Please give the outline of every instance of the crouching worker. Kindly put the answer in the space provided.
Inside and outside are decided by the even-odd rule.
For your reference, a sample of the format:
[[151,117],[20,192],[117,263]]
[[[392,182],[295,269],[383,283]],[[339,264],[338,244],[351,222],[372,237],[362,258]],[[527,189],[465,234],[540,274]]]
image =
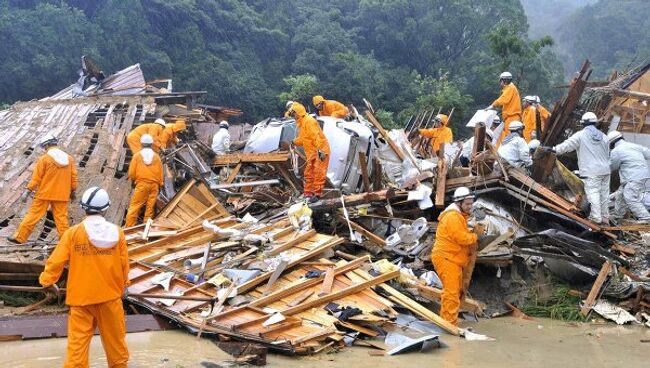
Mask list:
[[532,166],[533,162],[530,153],[530,149],[523,137],[525,127],[520,121],[512,121],[509,126],[510,133],[502,142],[497,152],[499,156],[505,160],[514,167],[526,169]]
[[158,154],[152,150],[153,138],[146,134],[141,137],[142,150],[134,155],[129,166],[128,175],[131,180],[135,183],[135,187],[127,213],[125,223],[125,227],[131,227],[136,225],[141,208],[145,206],[144,222],[153,217],[156,200],[159,192],[159,188],[163,185],[163,171],[162,162]]
[[441,317],[452,324],[457,325],[460,305],[466,291],[463,286],[463,279],[464,269],[469,263],[470,250],[477,242],[478,236],[469,229],[467,221],[475,198],[467,187],[459,187],[454,193],[453,198],[454,202],[443,211],[438,218],[439,222],[436,233],[434,246],[432,250],[431,259],[435,269],[442,282],[443,288],[441,298]]
[[89,346],[96,326],[99,330],[109,367],[127,367],[129,355],[125,340],[126,329],[124,312],[121,298],[128,281],[129,265],[126,241],[123,231],[117,226],[105,220],[102,214],[109,208],[110,202],[108,192],[97,187],[93,187],[85,191],[81,199],[81,206],[87,215],[81,224],[73,226],[67,230],[46,263],[45,268],[39,278],[40,284],[51,292],[58,293],[57,283],[66,264],[68,264],[66,303],[69,307],[68,334],[67,352],[64,367],[89,367]]
[[74,198],[77,185],[77,171],[72,157],[58,147],[58,139],[52,135],[48,134],[40,140],[39,145],[47,152],[38,159],[30,181],[27,186],[27,191],[23,197],[25,201],[28,195],[35,193],[34,198],[25,217],[20,224],[13,236],[7,239],[12,242],[21,244],[27,241],[37,223],[46,215],[47,210],[51,208],[59,239],[69,227],[68,216],[68,202]]
[[330,148],[328,141],[316,119],[306,113],[305,107],[301,104],[294,101],[289,110],[289,115],[295,119],[298,130],[298,135],[292,143],[303,147],[306,157],[306,163],[303,175],[304,181],[304,195],[310,203],[317,202],[322,195],[325,184],[329,162]]

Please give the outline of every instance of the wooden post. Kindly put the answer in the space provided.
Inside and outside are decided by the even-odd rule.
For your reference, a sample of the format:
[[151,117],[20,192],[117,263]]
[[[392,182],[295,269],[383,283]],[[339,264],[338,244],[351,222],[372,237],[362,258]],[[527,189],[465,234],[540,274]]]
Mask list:
[[445,147],[445,143],[442,143],[438,152],[438,171],[436,180],[436,184],[435,205],[438,209],[444,207],[445,189],[446,185],[447,167],[444,153]]
[[394,141],[389,137],[388,133],[370,111],[366,111],[366,115],[374,127],[378,129],[380,133],[401,161],[405,160],[404,154]]
[[607,260],[603,265],[588,295],[580,312],[582,316],[587,316],[599,295],[602,287],[608,275],[611,268],[611,263]]
[[367,158],[364,152],[359,152],[359,164],[361,169],[363,185],[364,187],[364,192],[368,192],[371,190],[370,185],[370,183],[368,171],[368,165]]

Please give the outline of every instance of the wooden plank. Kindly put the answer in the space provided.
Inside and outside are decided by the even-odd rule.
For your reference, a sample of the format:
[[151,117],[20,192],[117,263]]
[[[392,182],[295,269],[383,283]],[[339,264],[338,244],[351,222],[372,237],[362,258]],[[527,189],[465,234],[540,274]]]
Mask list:
[[[437,288],[419,284],[415,284],[416,289],[417,288],[419,295],[433,301],[440,301],[442,294],[442,290]],[[461,310],[479,314],[483,314],[483,309],[487,306],[481,302],[471,298],[466,297],[465,299],[461,301]]]
[[215,165],[229,165],[243,163],[260,163],[283,162],[288,161],[290,157],[289,152],[283,151],[285,152],[265,153],[243,153],[219,155],[214,158],[213,163]]
[[295,246],[296,245],[308,240],[313,237],[317,235],[317,232],[313,229],[310,230],[297,236],[297,237],[277,246],[270,250],[268,254],[271,256],[274,256],[278,254]]
[[316,292],[313,290],[307,290],[302,293],[293,299],[288,303],[286,304],[290,307],[292,307],[297,305],[303,302],[308,298]]
[[367,158],[364,152],[359,152],[359,163],[361,170],[363,186],[364,188],[364,192],[368,192],[371,191],[369,176],[368,171],[368,165]]
[[577,207],[572,203],[567,200],[563,197],[557,194],[551,190],[540,184],[525,174],[521,171],[515,168],[509,168],[508,173],[510,176],[536,192],[548,200],[567,211],[577,211]]
[[334,280],[335,273],[334,268],[328,268],[326,272],[325,277],[322,284],[320,294],[319,292],[319,297],[331,293],[332,288]]
[[282,274],[286,268],[288,264],[288,260],[282,259],[276,268],[273,272],[267,283],[266,287],[263,293],[263,295],[267,295],[271,290],[274,284],[277,280]]
[[[385,239],[384,239],[370,231],[366,229],[362,226],[355,222],[350,219],[349,223],[352,228],[360,233],[372,242],[381,247],[385,247],[386,243]],[[338,215],[339,221],[343,222],[347,222],[344,216]]]
[[234,169],[233,169],[225,182],[225,183],[230,184],[234,181],[240,170],[242,166],[242,164],[241,162],[237,164]]
[[380,160],[376,157],[374,157],[373,160],[373,191],[377,191],[381,190],[383,186],[382,181],[383,171]]
[[445,193],[447,172],[448,168],[446,162],[444,153],[445,149],[445,143],[442,143],[438,152],[438,169],[436,181],[435,206],[438,208],[443,208],[445,204],[444,200],[445,198]]
[[403,161],[405,158],[404,154],[394,141],[390,137],[388,133],[379,122],[371,112],[367,110],[365,113],[368,119],[371,123],[380,133],[401,161]]
[[603,265],[582,307],[580,312],[583,316],[587,316],[591,310],[597,299],[600,293],[600,291],[610,271],[611,267],[611,263],[607,260]]

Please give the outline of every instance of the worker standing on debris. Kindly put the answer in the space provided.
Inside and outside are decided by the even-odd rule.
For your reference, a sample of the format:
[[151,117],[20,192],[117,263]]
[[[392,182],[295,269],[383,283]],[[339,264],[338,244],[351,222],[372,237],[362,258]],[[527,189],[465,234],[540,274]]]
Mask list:
[[294,102],[289,111],[289,115],[295,119],[299,130],[298,135],[292,143],[303,147],[306,157],[306,163],[303,175],[304,181],[304,196],[312,203],[318,201],[321,196],[324,188],[330,156],[330,147],[327,139],[317,121],[311,116],[307,114],[304,106],[298,102]]
[[154,138],[154,143],[153,147],[156,152],[159,152],[161,144],[160,145],[160,140],[162,133],[166,126],[165,120],[159,118],[153,123],[146,123],[139,126],[134,129],[128,134],[127,139],[127,143],[133,155],[134,155],[142,149],[140,142],[141,137],[145,134],[149,135]]
[[431,144],[433,153],[436,154],[440,148],[443,143],[449,143],[453,142],[453,134],[452,129],[448,127],[449,117],[444,114],[438,114],[434,119],[434,123],[433,128],[427,129],[419,129],[418,132],[422,137],[431,139]]
[[509,124],[513,121],[521,121],[521,116],[522,112],[520,95],[517,88],[512,81],[513,77],[510,72],[502,72],[499,81],[502,89],[501,94],[487,109],[493,109],[497,107],[502,107],[502,115],[505,125],[501,135],[498,140],[498,144],[500,144],[507,134]]
[[182,131],[184,131],[187,127],[185,121],[179,120],[174,123],[166,125],[165,129],[161,132],[160,144],[162,149],[168,149],[176,145],[179,141],[177,134]]
[[[534,96],[536,100],[535,106],[540,115],[540,124],[541,124],[540,128],[541,132],[542,132],[546,131],[547,125],[551,114],[550,113],[542,104],[541,106],[541,100],[539,96]],[[542,137],[536,137],[536,139],[540,139],[540,141]]]
[[159,188],[163,185],[163,169],[162,162],[158,154],[152,150],[153,138],[148,135],[142,135],[141,142],[143,149],[133,157],[129,166],[128,174],[129,178],[135,183],[135,187],[127,213],[125,223],[125,227],[131,227],[136,225],[141,208],[145,206],[144,222],[153,217],[156,200],[159,192]]
[[614,216],[616,220],[621,220],[629,209],[639,222],[646,223],[650,223],[650,214],[646,208],[642,200],[645,192],[648,192],[645,184],[649,182],[650,174],[646,160],[650,160],[650,149],[640,145],[625,141],[622,135],[619,131],[612,131],[607,136],[611,150],[610,161],[610,167],[612,171],[619,169],[620,185],[618,190],[615,194],[615,205]]
[[327,100],[322,96],[318,95],[314,96],[312,100],[313,104],[318,111],[318,116],[329,116],[342,119],[349,115],[349,109],[343,104],[337,101],[333,100]]
[[38,159],[30,181],[27,186],[27,191],[23,196],[26,201],[28,195],[34,195],[34,198],[25,217],[20,224],[15,233],[8,241],[16,243],[26,243],[35,226],[46,213],[49,207],[51,209],[59,239],[69,227],[68,216],[68,202],[74,198],[77,185],[77,171],[72,157],[58,147],[58,139],[51,134],[47,134],[38,143],[47,152]]
[[530,167],[533,163],[530,154],[530,149],[523,137],[525,130],[524,124],[518,121],[512,121],[509,126],[510,133],[503,141],[497,152],[499,156],[508,162],[512,166],[525,169]]
[[585,193],[591,208],[589,218],[596,223],[607,224],[609,220],[609,212],[608,203],[610,179],[609,147],[607,137],[596,127],[597,117],[593,112],[585,112],[580,121],[584,128],[574,134],[562,143],[554,147],[542,147],[546,151],[551,151],[559,155],[574,151],[577,151],[579,174],[584,183]]
[[463,287],[463,269],[468,266],[470,247],[477,243],[478,236],[469,229],[467,222],[473,204],[474,196],[467,187],[461,187],[455,190],[453,197],[454,203],[450,204],[438,217],[439,222],[436,232],[435,241],[432,251],[431,259],[436,271],[442,282],[443,288],[441,298],[441,317],[454,325],[458,325],[458,314],[461,301],[466,291]]
[[539,122],[541,125],[541,117],[536,107],[536,96],[526,96],[523,100],[523,105],[522,103],[523,110],[522,117],[522,121],[524,125],[523,137],[526,142],[530,142],[534,133],[536,132],[538,124]]
[[227,154],[230,150],[230,142],[229,123],[224,120],[220,122],[218,132],[213,136],[212,145],[212,149],[215,154],[220,155]]
[[81,199],[81,206],[87,215],[81,224],[76,225],[67,230],[48,259],[39,279],[40,284],[50,293],[59,294],[57,283],[67,263],[68,267],[66,287],[66,303],[69,307],[68,332],[68,341],[65,367],[89,367],[89,346],[96,327],[99,331],[109,367],[127,367],[129,355],[125,340],[126,327],[123,307],[121,299],[128,281],[129,265],[126,241],[122,229],[106,220],[102,215],[108,208],[110,204],[108,193],[96,186],[85,191]]

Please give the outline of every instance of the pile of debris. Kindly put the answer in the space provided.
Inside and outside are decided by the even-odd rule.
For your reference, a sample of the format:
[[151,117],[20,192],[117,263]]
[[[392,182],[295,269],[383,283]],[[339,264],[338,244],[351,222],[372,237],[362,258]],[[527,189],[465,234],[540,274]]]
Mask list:
[[[167,318],[197,334],[251,342],[280,352],[306,354],[356,343],[396,354],[403,346],[428,345],[442,333],[482,338],[447,323],[434,312],[439,306],[442,286],[430,263],[438,215],[458,187],[470,187],[478,197],[469,223],[486,228],[470,271],[476,274],[468,297],[460,305],[465,319],[499,315],[518,309],[549,275],[570,285],[584,300],[580,312],[586,317],[592,310],[619,323],[650,323],[650,277],[647,253],[650,225],[601,226],[586,218],[581,183],[569,168],[576,167],[571,158],[558,161],[552,153],[537,150],[531,174],[501,161],[486,133],[486,124],[475,124],[470,166],[460,165],[461,144],[446,144],[433,156],[427,141],[413,133],[430,123],[434,107],[410,117],[405,129],[385,131],[368,103],[363,116],[354,108],[351,120],[317,116],[332,147],[326,192],[320,201],[308,205],[301,199],[304,153],[289,145],[298,132],[293,118],[269,118],[253,126],[228,154],[214,156],[208,145],[220,114],[237,114],[235,110],[195,104],[199,92],[174,93],[145,84],[137,65],[104,79],[100,87],[85,87],[85,95],[52,98],[18,104],[0,114],[0,126],[11,133],[0,145],[6,158],[1,170],[5,178],[0,194],[2,235],[8,236],[26,208],[18,200],[33,163],[33,138],[46,131],[71,132],[62,145],[80,164],[80,186],[101,185],[116,199],[108,220],[121,222],[131,189],[124,176],[130,157],[124,137],[134,125],[156,117],[188,119],[191,129],[178,146],[165,154],[165,186],[159,198],[159,215],[146,223],[126,229],[131,265],[127,298],[135,311],[144,309]],[[0,274],[14,282],[35,281],[44,259],[52,248],[51,222],[46,221],[37,241],[25,247],[3,246]],[[590,74],[588,61],[570,85],[568,95],[557,103],[541,138],[543,145],[555,145],[575,130],[576,112],[594,104],[594,98],[582,98]],[[121,80],[117,87],[108,87],[111,80]],[[81,215],[73,212],[73,222]]]

